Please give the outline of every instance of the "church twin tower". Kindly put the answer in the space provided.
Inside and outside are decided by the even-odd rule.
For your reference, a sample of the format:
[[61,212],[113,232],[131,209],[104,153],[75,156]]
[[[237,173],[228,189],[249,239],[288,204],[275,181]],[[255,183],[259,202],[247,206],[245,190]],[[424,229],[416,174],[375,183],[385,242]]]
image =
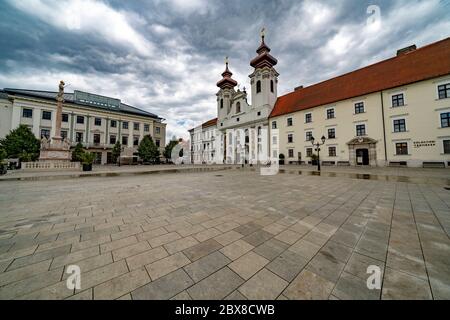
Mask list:
[[216,84],[220,89],[217,95],[217,107],[218,113],[217,129],[222,130],[246,126],[253,127],[263,125],[267,125],[267,121],[277,99],[278,72],[274,68],[278,61],[270,53],[271,49],[265,43],[264,28],[261,34],[261,43],[259,47],[256,51],[258,55],[249,64],[254,68],[254,72],[250,75],[252,104],[250,106],[247,101],[247,91],[235,90],[237,83],[232,77],[232,73],[229,69],[228,57],[226,60],[226,68],[222,75],[222,79]]

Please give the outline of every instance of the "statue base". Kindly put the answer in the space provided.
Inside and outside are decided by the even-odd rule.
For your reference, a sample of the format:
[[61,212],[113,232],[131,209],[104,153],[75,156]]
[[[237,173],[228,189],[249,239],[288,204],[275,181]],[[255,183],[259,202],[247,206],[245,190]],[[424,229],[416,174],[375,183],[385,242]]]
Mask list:
[[41,143],[41,148],[39,162],[64,162],[71,161],[71,157],[70,144],[67,140],[63,139],[60,137],[54,137],[49,141],[44,138]]

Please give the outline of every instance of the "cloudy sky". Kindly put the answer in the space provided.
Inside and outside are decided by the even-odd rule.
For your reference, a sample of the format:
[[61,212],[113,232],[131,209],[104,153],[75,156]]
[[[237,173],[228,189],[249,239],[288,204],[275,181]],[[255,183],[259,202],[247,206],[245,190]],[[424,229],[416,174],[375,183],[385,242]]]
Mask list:
[[[429,0],[421,1],[407,0],[391,1],[366,0],[315,1],[281,0],[277,1],[247,0],[126,0],[0,0],[0,88],[18,88],[55,90],[60,79],[70,84],[68,91],[76,89],[119,98],[124,102],[151,111],[168,120],[168,137],[188,135],[186,130],[216,116],[216,84],[224,67],[224,56],[230,56],[230,67],[241,87],[249,87],[248,75],[253,71],[248,62],[256,55],[255,51],[259,44],[259,31],[264,26],[267,30],[267,41],[279,63],[277,69],[280,74],[279,93],[284,95],[299,85],[309,85],[395,55],[397,49],[413,44],[420,46],[448,37],[450,33],[450,0]],[[368,10],[369,5],[376,5],[380,8],[378,20],[378,11]]]

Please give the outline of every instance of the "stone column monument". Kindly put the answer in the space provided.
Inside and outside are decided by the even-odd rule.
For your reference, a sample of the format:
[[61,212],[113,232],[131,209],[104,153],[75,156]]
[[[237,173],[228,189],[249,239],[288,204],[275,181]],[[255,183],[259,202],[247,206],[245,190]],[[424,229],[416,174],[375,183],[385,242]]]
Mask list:
[[61,137],[62,112],[62,108],[64,100],[64,88],[65,84],[64,81],[60,81],[58,94],[56,98],[57,102],[56,123],[55,136],[48,140],[44,137],[41,142],[41,148],[39,162],[70,162],[71,159],[70,144],[68,140]]

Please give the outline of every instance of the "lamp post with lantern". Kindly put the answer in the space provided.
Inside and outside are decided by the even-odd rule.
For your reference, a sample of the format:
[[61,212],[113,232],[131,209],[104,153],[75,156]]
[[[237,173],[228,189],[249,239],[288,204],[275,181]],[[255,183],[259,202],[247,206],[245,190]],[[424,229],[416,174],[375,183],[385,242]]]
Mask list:
[[320,147],[325,144],[325,140],[326,140],[325,136],[322,136],[321,141],[322,142],[321,144],[318,140],[315,144],[315,138],[312,136],[310,140],[311,140],[312,145],[316,148],[315,150],[317,151],[318,157],[318,169],[319,173],[321,171],[320,158]]

